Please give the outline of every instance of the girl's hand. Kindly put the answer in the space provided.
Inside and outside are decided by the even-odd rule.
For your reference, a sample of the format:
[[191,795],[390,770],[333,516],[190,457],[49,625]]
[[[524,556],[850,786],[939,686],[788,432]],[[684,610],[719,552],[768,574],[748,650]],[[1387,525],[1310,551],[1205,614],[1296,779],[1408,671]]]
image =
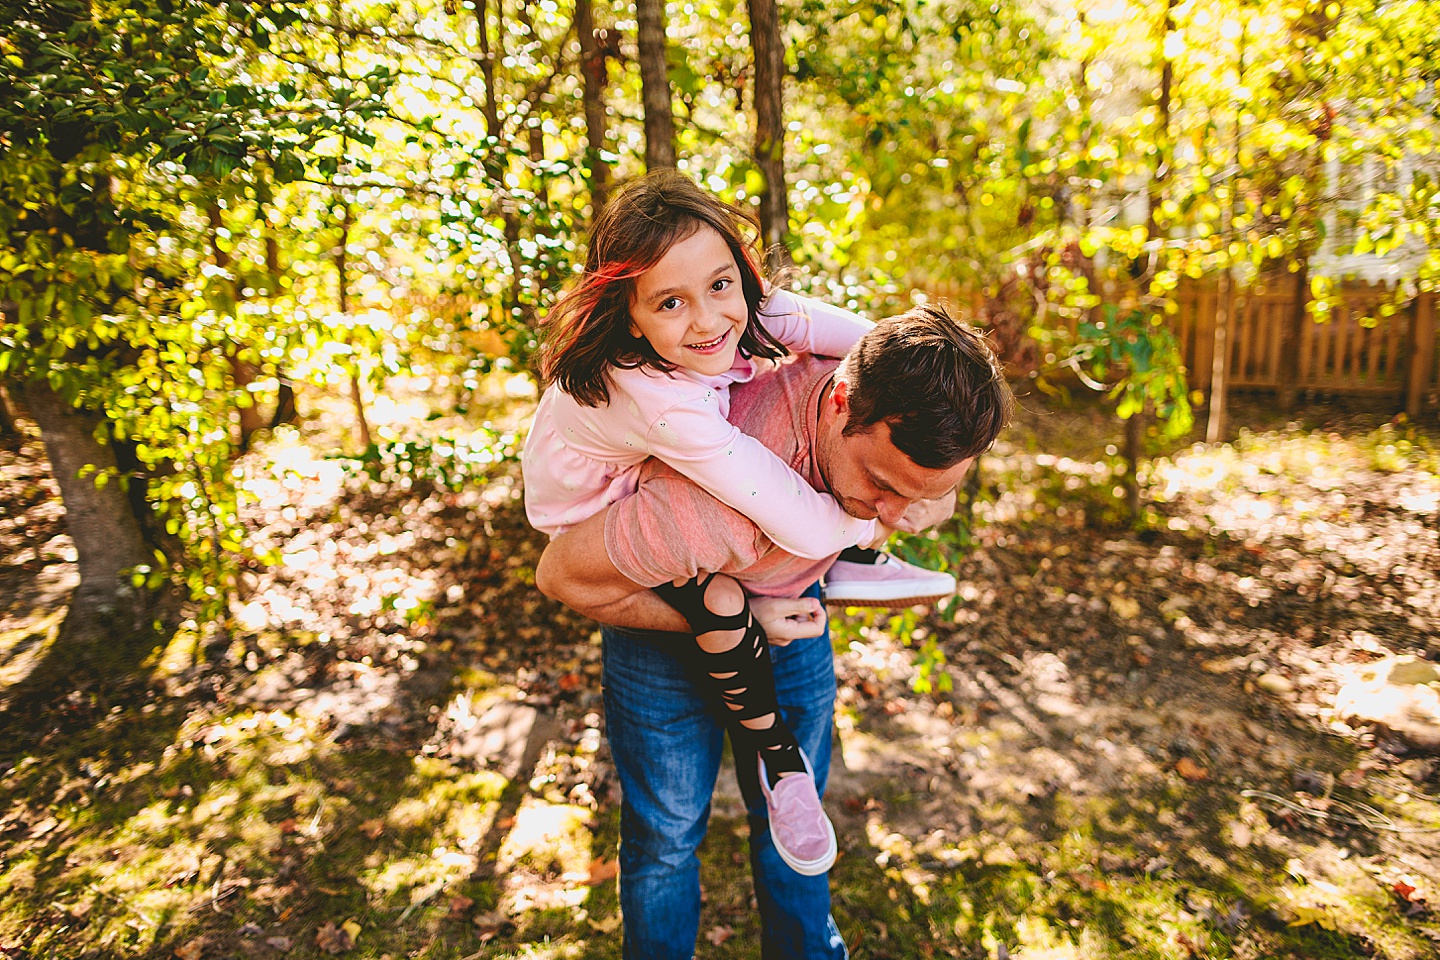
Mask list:
[[897,527],[900,531],[913,534],[918,533],[953,517],[957,507],[957,494],[953,489],[948,493],[932,500],[922,500],[913,502],[903,516]]
[[875,534],[867,541],[861,541],[856,544],[858,547],[877,550],[882,549],[894,530],[886,525],[882,522],[877,521],[875,525]]
[[749,601],[752,614],[764,630],[770,643],[776,646],[784,646],[792,640],[819,636],[823,631],[827,621],[823,606],[819,600],[808,597],[795,599],[781,598],[751,597]]

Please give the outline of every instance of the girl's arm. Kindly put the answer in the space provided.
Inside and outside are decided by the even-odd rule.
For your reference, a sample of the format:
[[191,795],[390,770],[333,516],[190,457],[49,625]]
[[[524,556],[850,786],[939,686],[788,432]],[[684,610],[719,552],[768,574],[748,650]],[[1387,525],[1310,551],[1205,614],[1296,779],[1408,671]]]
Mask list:
[[750,518],[770,540],[791,554],[808,559],[821,559],[874,537],[877,521],[858,519],[846,514],[834,498],[819,492],[767,447],[723,419],[713,394],[671,406],[654,421],[647,436],[649,451],[725,504]]
[[860,338],[873,327],[872,323],[859,315],[823,302],[776,288],[772,290],[760,307],[760,321],[781,343],[794,352],[809,353],[842,358]]

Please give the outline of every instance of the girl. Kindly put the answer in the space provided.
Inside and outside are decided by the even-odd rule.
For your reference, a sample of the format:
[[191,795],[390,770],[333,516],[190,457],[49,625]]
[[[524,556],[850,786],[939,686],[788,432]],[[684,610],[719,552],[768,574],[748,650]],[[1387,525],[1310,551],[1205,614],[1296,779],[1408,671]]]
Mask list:
[[[767,293],[742,231],[752,226],[743,212],[703,191],[683,174],[667,170],[645,176],[617,195],[594,228],[583,277],[546,318],[541,367],[547,385],[522,454],[527,514],[534,527],[554,536],[636,490],[639,463],[655,456],[755,522],[772,541],[791,553],[815,560],[884,536],[884,527],[846,515],[832,497],[817,492],[772,452],[728,423],[729,384],[752,378],[758,360],[774,360],[794,350],[842,357],[871,324],[856,315],[779,290]],[[681,586],[664,585],[656,591],[689,621],[701,663],[730,712],[736,757],[756,756],[777,850],[793,870],[812,875],[827,871],[835,856],[835,834],[821,807],[807,759],[778,715],[766,640],[734,579],[713,576]]]

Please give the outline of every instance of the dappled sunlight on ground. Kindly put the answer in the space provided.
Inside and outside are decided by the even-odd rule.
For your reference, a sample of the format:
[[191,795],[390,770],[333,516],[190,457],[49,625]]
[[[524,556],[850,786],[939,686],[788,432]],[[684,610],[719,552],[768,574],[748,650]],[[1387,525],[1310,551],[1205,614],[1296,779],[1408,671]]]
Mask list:
[[79,582],[75,548],[64,526],[64,512],[44,458],[43,445],[36,439],[0,443],[0,691],[24,680],[45,656],[65,618],[71,593]]
[[[1436,767],[1409,732],[1367,719],[1348,680],[1367,677],[1372,698],[1382,683],[1377,666],[1436,655],[1437,487],[1432,441],[1411,431],[1402,451],[1393,426],[1342,435],[1289,432],[1243,436],[1234,445],[1187,450],[1150,467],[1159,485],[1149,527],[1138,537],[1112,525],[1106,511],[1115,468],[1101,458],[1036,451],[1023,437],[998,449],[982,466],[995,498],[979,505],[979,546],[958,561],[959,598],[897,633],[868,613],[841,624],[840,761],[831,791],[846,851],[836,872],[839,901],[859,927],[856,947],[880,955],[972,955],[1035,957],[1134,954],[1164,956],[1432,957],[1440,932],[1428,913],[1440,856]],[[933,642],[929,683],[948,676],[948,694],[906,696],[917,676],[916,649]],[[877,870],[890,892],[888,908],[871,893]],[[1427,704],[1434,690],[1421,685],[1408,693]]]
[[[1020,433],[986,460],[974,549],[954,557],[959,598],[901,621],[863,612],[834,619],[840,688],[835,765],[828,801],[842,849],[833,877],[837,919],[855,958],[1172,956],[1428,958],[1440,937],[1430,912],[1440,844],[1440,827],[1436,765],[1402,730],[1368,716],[1403,695],[1426,700],[1432,687],[1388,682],[1436,655],[1437,490],[1433,455],[1410,427],[1255,433],[1218,448],[1183,448],[1152,464],[1151,517],[1140,534],[1113,524],[1114,465],[1072,412],[1046,432]],[[245,459],[254,543],[277,562],[244,570],[234,633],[215,636],[189,623],[164,653],[158,687],[136,702],[107,708],[81,696],[63,702],[0,759],[0,943],[75,957],[278,956],[618,957],[616,872],[618,792],[605,740],[595,628],[538,597],[531,583],[542,540],[525,527],[507,436],[491,429],[401,452],[372,477],[356,462],[313,455],[310,434],[282,435]],[[11,524],[0,579],[26,589],[0,611],[1,670],[38,648],[74,574],[35,453],[0,463],[0,488],[42,512],[22,539]],[[699,958],[758,956],[758,923],[747,871],[748,824],[727,766],[702,854],[705,891]],[[450,467],[488,471],[488,482],[448,484]],[[431,458],[398,483],[415,449]]]

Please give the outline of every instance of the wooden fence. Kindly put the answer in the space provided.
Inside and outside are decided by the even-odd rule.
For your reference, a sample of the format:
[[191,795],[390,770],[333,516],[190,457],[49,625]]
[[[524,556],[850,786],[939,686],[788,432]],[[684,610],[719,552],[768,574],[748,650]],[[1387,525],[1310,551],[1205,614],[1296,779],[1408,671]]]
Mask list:
[[[1228,383],[1234,389],[1282,392],[1288,390],[1337,395],[1360,395],[1391,399],[1415,416],[1440,385],[1436,346],[1435,295],[1424,293],[1386,315],[1381,308],[1393,301],[1393,291],[1383,285],[1354,282],[1341,284],[1336,304],[1323,322],[1315,322],[1300,300],[1300,285],[1293,275],[1282,275],[1236,291],[1230,313]],[[1181,345],[1192,384],[1204,390],[1209,384],[1214,355],[1215,327],[1221,308],[1222,287],[1214,281],[1183,284],[1176,294],[1177,311],[1170,320]]]
[[[1315,322],[1299,299],[1304,292],[1296,275],[1279,274],[1235,291],[1229,314],[1227,383],[1231,389],[1299,394],[1360,395],[1392,400],[1413,417],[1433,403],[1440,388],[1440,347],[1437,343],[1436,294],[1422,293],[1386,316],[1380,308],[1393,300],[1394,291],[1380,283],[1348,282],[1339,286],[1337,303],[1324,322]],[[1208,392],[1214,359],[1215,327],[1222,305],[1222,286],[1216,279],[1183,282],[1175,296],[1178,311],[1170,317],[1171,328],[1179,339],[1192,388]],[[952,284],[924,284],[927,294],[952,301],[963,314],[983,319],[984,298]]]

